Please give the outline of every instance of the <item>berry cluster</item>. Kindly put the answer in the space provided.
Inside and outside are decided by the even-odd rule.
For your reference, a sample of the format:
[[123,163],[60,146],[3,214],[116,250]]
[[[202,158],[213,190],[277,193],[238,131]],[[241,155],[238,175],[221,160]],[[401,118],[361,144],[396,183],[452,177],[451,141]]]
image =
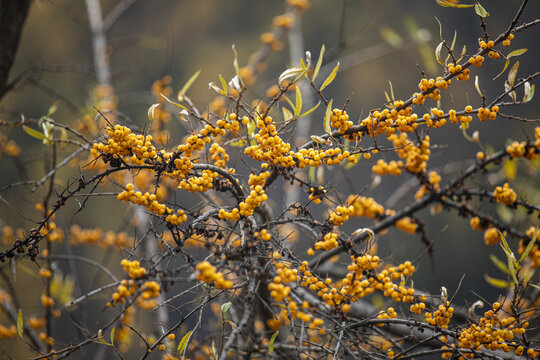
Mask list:
[[197,271],[196,278],[206,283],[214,283],[214,286],[219,289],[227,289],[231,288],[233,284],[231,280],[226,280],[221,272],[216,271],[216,268],[207,261],[205,261],[200,263],[196,265]]
[[508,183],[506,183],[501,187],[502,186],[497,186],[494,191],[493,193],[493,197],[495,198],[497,202],[502,204],[511,205],[516,202],[517,196],[517,195],[514,190],[510,188]]

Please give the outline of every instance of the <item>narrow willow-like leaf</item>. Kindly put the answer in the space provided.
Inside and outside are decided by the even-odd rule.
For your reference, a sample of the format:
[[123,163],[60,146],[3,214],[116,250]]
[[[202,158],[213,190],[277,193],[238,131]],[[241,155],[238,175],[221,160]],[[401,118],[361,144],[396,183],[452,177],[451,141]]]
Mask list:
[[174,105],[184,110],[188,111],[188,108],[182,105],[171,100],[165,95],[162,93],[160,93],[160,96],[165,99],[165,100],[173,105]]
[[326,87],[331,84],[335,77],[339,68],[340,63],[338,61],[336,65],[330,74],[327,78],[323,83],[319,89],[321,91]]
[[325,132],[329,135],[331,134],[331,130],[330,119],[332,112],[332,108],[333,98],[328,104],[327,108],[326,109],[323,125]]
[[483,95],[480,89],[479,82],[479,77],[477,76],[475,76],[475,87],[480,96],[484,96]]
[[324,43],[321,48],[320,54],[315,68],[313,73],[312,80],[314,82],[318,74],[322,64],[323,57],[325,50],[325,48]]
[[23,126],[23,130],[29,135],[35,138],[42,140],[47,140],[47,139],[46,135],[38,131],[24,125]]
[[510,275],[510,271],[504,262],[497,258],[495,255],[491,254],[490,253],[489,258],[498,269],[507,274]]
[[499,279],[493,278],[486,274],[487,275],[484,275],[485,280],[491,285],[498,288],[508,288],[510,285],[507,281]]
[[443,7],[462,8],[469,8],[474,6],[475,5],[461,4],[456,4],[450,1],[446,0],[436,0],[437,4]]
[[185,350],[189,339],[192,333],[192,330],[190,330],[183,336],[177,348],[177,351],[178,355],[181,355]]
[[273,352],[275,339],[276,339],[279,333],[279,331],[276,331],[272,336],[269,342],[268,348],[268,352],[271,353]]
[[182,102],[183,101],[183,97],[187,92],[191,86],[195,81],[201,72],[201,70],[198,70],[195,74],[191,76],[179,92],[178,95],[178,101]]
[[322,101],[318,101],[318,102],[314,107],[299,115],[297,118],[301,118],[308,115],[312,112],[317,109],[321,102]]
[[294,116],[296,117],[301,113],[302,107],[302,97],[301,93],[300,88],[299,86],[296,86],[295,91],[296,89],[295,94],[296,96],[295,101]]
[[20,309],[18,310],[17,323],[17,330],[18,336],[22,338],[24,334],[23,317],[22,309]]
[[440,53],[442,49],[443,43],[444,42],[440,42],[437,47],[436,46],[435,53],[436,61],[440,64],[444,66],[444,64],[441,60],[440,57]]
[[521,263],[529,254],[535,245],[538,234],[538,228],[535,228],[535,232],[534,235],[531,240],[528,244],[519,261]]

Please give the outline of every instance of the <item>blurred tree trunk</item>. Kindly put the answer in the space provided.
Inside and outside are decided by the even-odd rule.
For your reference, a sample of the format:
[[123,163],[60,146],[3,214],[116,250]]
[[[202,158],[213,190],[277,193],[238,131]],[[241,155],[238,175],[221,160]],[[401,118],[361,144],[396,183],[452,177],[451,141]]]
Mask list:
[[0,0],[0,99],[4,96],[7,91],[8,76],[14,60],[25,20],[26,20],[31,1],[29,0]]

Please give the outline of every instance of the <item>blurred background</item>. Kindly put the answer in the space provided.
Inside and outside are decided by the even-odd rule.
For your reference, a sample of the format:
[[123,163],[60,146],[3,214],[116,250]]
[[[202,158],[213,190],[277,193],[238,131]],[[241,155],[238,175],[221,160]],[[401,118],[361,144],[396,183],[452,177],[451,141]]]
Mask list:
[[[112,72],[111,81],[118,101],[119,121],[148,127],[147,109],[156,101],[151,92],[153,82],[168,75],[175,94],[192,74],[201,69],[201,74],[189,91],[189,97],[204,112],[216,94],[207,88],[209,82],[219,83],[218,74],[229,80],[234,76],[232,44],[237,49],[240,66],[247,64],[250,55],[260,47],[260,35],[272,30],[273,19],[287,11],[286,1],[214,0],[134,0],[107,31],[107,50]],[[429,78],[441,74],[444,68],[435,61],[434,51],[439,42],[439,31],[449,44],[456,33],[456,53],[466,46],[467,55],[476,52],[482,31],[473,9],[440,8],[435,1],[313,0],[299,19],[304,51],[310,51],[315,63],[323,43],[327,48],[321,80],[329,73],[337,60],[342,63],[336,79],[324,93],[339,108],[348,100],[349,117],[355,124],[386,102],[384,93],[392,87],[396,98],[407,99],[417,88],[421,68]],[[61,99],[54,120],[71,126],[95,105],[94,89],[96,85],[90,29],[84,1],[56,0],[37,0],[32,2],[10,77],[35,71],[0,101],[1,121],[42,117],[56,100]],[[499,246],[486,247],[481,233],[473,231],[465,220],[448,211],[433,217],[427,209],[417,216],[425,222],[428,235],[435,243],[433,257],[428,256],[419,237],[392,230],[378,238],[379,255],[397,261],[418,259],[414,283],[416,288],[437,294],[444,285],[452,295],[457,291],[459,280],[464,277],[455,299],[458,304],[478,300],[478,294],[490,300],[502,291],[485,283],[484,274],[504,277],[489,260],[489,253],[504,258]],[[417,182],[388,176],[374,187],[371,166],[380,158],[395,160],[395,154],[388,152],[363,161],[351,169],[328,169],[319,178],[322,184],[329,184],[346,197],[352,191],[374,197],[380,204],[396,209],[410,202],[417,188]],[[433,131],[431,143],[440,147],[433,150],[428,167],[443,175],[443,185],[473,161],[479,146],[466,140],[457,125],[450,125],[443,131]],[[0,157],[0,188],[18,181],[40,179],[45,173],[43,163],[44,145],[18,128],[8,130],[1,130],[24,150],[18,159]],[[481,100],[474,87],[474,77],[478,74],[480,86],[489,102],[503,92],[507,72],[497,79],[491,80],[503,69],[504,61],[487,59],[484,66],[472,69],[469,82],[453,84],[442,99],[443,109],[481,105]],[[58,222],[67,228],[76,223],[89,228],[99,226],[105,230],[127,230],[126,222],[111,214],[123,213],[126,207],[111,197],[105,196],[90,200],[84,212],[73,216],[78,204],[71,204],[59,214]],[[34,207],[44,193],[21,187],[1,191],[0,225],[29,228],[39,217]],[[475,116],[468,135],[478,130],[483,145],[499,150],[513,140],[531,139],[535,124],[497,118],[496,123],[480,123]],[[298,65],[300,59],[291,59],[288,35],[284,33],[279,40],[283,45],[281,50],[270,53],[246,99],[268,101],[267,91],[285,69]],[[538,70],[540,51],[538,44],[539,30],[533,28],[517,35],[511,46],[503,52],[527,47],[528,52],[511,60],[520,62],[518,77],[524,77]],[[489,34],[496,37],[507,28],[521,1],[485,2],[484,7],[492,14],[487,20]],[[540,203],[538,170],[517,162],[517,173],[511,186],[533,204]],[[537,220],[524,214],[511,215],[504,207],[475,203],[487,212],[515,225],[523,231]],[[538,119],[540,102],[537,95],[529,104],[500,111],[524,118]],[[508,173],[501,171],[477,180],[479,186],[494,186],[507,181]],[[310,134],[323,134],[323,106],[312,114]],[[187,131],[174,120],[169,124],[170,144],[178,144]],[[540,14],[540,2],[531,0],[520,22],[531,21]],[[58,177],[56,188],[61,191],[67,178],[81,175],[77,168],[65,168]],[[280,208],[285,190],[277,183],[270,193],[271,205]],[[369,225],[370,221],[354,218],[342,228],[349,231]],[[101,1],[103,15],[108,14],[120,1]],[[118,270],[118,261],[109,259],[105,266]],[[27,309],[40,306],[28,296]],[[308,247],[300,233],[299,247]],[[232,166],[242,167],[242,161],[232,160]],[[302,194],[300,200],[307,203],[307,195]],[[517,249],[517,239],[509,240]],[[303,96],[315,98],[308,92]]]

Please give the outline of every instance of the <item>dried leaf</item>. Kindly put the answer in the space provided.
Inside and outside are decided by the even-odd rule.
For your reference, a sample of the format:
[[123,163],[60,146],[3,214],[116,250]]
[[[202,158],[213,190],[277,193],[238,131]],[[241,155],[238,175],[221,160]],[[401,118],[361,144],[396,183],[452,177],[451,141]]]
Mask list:
[[440,53],[442,49],[443,43],[444,42],[440,42],[436,48],[435,52],[435,56],[438,63],[444,66],[444,64],[440,59]]
[[150,122],[152,122],[154,118],[155,113],[155,109],[161,104],[157,103],[152,105],[151,105],[148,110],[148,118]]

